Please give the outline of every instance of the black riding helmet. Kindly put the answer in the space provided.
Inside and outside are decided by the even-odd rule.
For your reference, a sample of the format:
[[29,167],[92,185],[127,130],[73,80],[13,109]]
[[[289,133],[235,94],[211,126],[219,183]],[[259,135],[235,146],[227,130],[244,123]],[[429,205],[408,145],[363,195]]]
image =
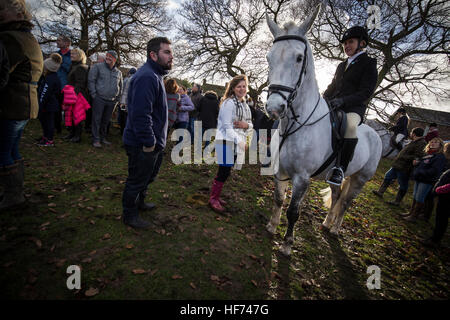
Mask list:
[[359,26],[355,26],[350,28],[344,33],[342,38],[340,42],[343,43],[347,40],[352,38],[356,38],[360,40],[358,41],[365,40],[366,45],[366,47],[369,41],[368,33],[366,29],[366,28]]

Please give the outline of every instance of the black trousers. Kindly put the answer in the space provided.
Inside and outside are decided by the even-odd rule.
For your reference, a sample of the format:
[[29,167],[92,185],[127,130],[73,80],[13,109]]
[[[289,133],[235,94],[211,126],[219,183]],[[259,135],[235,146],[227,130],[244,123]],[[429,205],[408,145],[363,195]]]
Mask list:
[[56,115],[60,112],[44,112],[40,111],[38,115],[43,131],[43,136],[49,140],[53,140],[54,136],[55,126],[55,115],[58,116]]
[[438,200],[436,209],[436,213],[435,228],[432,237],[433,241],[437,242],[441,241],[446,231],[448,224],[448,220],[450,211],[449,210],[450,204],[449,195],[438,195]]

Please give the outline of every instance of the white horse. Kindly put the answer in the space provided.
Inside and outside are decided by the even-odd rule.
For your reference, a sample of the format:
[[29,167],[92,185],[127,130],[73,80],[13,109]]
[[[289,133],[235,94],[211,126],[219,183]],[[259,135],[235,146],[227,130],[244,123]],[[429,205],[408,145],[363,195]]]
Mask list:
[[[293,228],[299,216],[299,208],[310,184],[311,176],[326,160],[332,153],[332,143],[329,109],[325,100],[320,96],[315,74],[314,62],[310,45],[305,35],[310,28],[320,9],[320,5],[299,27],[293,23],[288,24],[282,29],[266,16],[269,28],[275,39],[267,57],[269,65],[269,94],[265,109],[271,118],[280,119],[279,131],[280,135],[279,160],[279,170],[275,174],[275,184],[274,205],[271,219],[267,225],[267,229],[271,234],[275,233],[280,221],[281,211],[288,181],[292,179],[292,198],[287,211],[288,226],[281,249],[282,254],[290,255],[293,242]],[[357,134],[359,139],[353,157],[345,173],[347,177],[341,186],[332,186],[327,189],[326,203],[330,209],[321,227],[335,235],[339,233],[345,211],[367,182],[374,174],[381,156],[382,146],[380,138],[372,128],[363,124],[358,127]],[[327,173],[334,163],[331,163],[323,172],[316,176],[317,179],[325,179]]]
[[[375,119],[367,119],[365,122],[366,124],[375,130],[380,137],[382,142],[382,158],[393,159],[397,156],[399,152],[397,148],[393,147],[391,144],[391,139],[393,135],[393,132],[389,131],[381,122]],[[405,147],[411,140],[405,139],[402,142],[402,147]]]

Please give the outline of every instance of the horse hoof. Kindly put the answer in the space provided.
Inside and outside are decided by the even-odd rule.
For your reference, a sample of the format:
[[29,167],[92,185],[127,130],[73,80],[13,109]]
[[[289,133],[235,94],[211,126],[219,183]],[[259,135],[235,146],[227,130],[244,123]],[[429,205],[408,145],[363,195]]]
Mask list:
[[339,230],[333,228],[331,229],[330,230],[330,234],[332,234],[332,235],[337,237],[339,234]]
[[270,223],[268,223],[266,227],[266,229],[271,235],[275,235],[276,231],[276,227],[274,226]]
[[289,257],[290,257],[291,253],[291,246],[289,245],[283,244],[280,249],[280,251],[284,256]]

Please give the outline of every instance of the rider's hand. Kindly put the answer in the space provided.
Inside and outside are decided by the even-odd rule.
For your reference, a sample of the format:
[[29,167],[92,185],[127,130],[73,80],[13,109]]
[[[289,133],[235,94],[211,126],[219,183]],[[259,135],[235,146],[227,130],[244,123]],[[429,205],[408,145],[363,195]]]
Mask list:
[[143,146],[143,151],[146,152],[153,152],[155,149],[155,145],[151,146],[153,147],[147,147]]
[[330,102],[329,102],[332,108],[338,108],[343,106],[344,104],[344,100],[341,98],[337,98],[330,100]]

